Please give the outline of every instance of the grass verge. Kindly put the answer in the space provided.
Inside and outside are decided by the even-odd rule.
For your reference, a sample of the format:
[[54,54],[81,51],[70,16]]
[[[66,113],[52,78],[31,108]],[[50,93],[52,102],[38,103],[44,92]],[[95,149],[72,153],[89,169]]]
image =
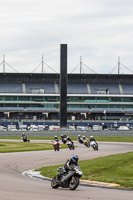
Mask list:
[[[90,160],[80,161],[79,164],[83,173],[83,177],[82,175],[81,179],[86,180],[104,182],[111,183],[115,183],[120,184],[120,187],[133,189],[133,152],[129,152],[129,153],[120,154],[103,157]],[[38,169],[37,170],[37,171],[41,171],[41,174],[44,176],[52,178],[53,177],[57,174],[57,170],[56,170],[59,166],[58,164],[57,166],[53,166],[45,167]]]
[[[133,142],[133,137],[96,137],[94,138],[98,141],[102,141],[115,142]],[[53,140],[54,137],[29,137],[30,140]],[[13,137],[0,137],[0,139],[18,139],[23,140],[19,137],[15,137],[11,136]],[[77,137],[70,137],[71,139],[77,141]],[[59,139],[61,140],[60,136]]]
[[[53,149],[53,145],[52,144],[42,143],[27,143],[21,142],[23,143],[19,142],[5,142],[1,141],[3,142],[0,141],[0,153],[18,152],[29,151],[34,151],[47,150],[51,150]],[[60,145],[61,150],[63,148],[68,148],[67,145]]]

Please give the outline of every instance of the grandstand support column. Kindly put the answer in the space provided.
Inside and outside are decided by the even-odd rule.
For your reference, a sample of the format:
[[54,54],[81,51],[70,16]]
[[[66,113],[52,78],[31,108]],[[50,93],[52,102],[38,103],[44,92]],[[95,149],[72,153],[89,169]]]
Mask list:
[[42,56],[42,74],[44,71],[44,66],[43,55]]
[[82,72],[82,56],[80,56],[80,75]]
[[67,44],[61,44],[60,47],[60,125],[61,129],[63,127],[67,127]]
[[5,73],[5,55],[3,55],[3,73]]
[[120,74],[120,57],[118,55],[118,74]]

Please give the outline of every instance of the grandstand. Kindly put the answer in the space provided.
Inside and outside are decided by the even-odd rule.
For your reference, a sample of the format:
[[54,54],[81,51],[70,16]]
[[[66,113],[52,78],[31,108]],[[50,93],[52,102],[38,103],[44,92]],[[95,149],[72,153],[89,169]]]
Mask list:
[[[80,121],[85,119],[88,124],[88,121],[105,120],[118,120],[122,119],[133,120],[133,74],[127,74],[126,75],[120,74],[68,74],[67,99],[67,119],[70,120],[74,119]],[[31,123],[33,119],[45,121],[46,124],[48,120],[54,121],[59,120],[60,106],[60,75],[56,73],[0,73],[0,119],[2,124],[5,120],[31,121]]]

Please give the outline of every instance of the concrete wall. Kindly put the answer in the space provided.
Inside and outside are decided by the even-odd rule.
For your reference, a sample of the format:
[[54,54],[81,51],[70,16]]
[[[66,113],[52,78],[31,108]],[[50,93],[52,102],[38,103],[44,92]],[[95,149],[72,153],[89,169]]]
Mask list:
[[[25,134],[29,137],[54,137],[55,135],[60,136],[61,134],[65,134],[71,137],[72,136],[85,135],[87,137],[91,136],[89,135],[97,136],[102,137],[100,136],[115,137],[125,137],[125,136],[129,137],[133,137],[133,130],[129,130],[131,131],[52,131],[36,132],[25,132]],[[5,131],[7,132],[0,132],[0,137],[9,137],[13,136],[17,137],[21,137],[21,133],[23,132],[11,132]]]

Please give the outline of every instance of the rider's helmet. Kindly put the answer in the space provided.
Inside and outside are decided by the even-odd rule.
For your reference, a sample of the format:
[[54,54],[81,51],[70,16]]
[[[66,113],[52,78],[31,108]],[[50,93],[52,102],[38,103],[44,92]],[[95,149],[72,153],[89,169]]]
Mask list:
[[61,138],[63,138],[63,134],[61,134]]
[[79,138],[82,136],[78,135],[78,139]]
[[22,133],[22,137],[23,136],[26,134]]
[[85,136],[83,136],[83,139],[85,139]]
[[69,137],[70,136],[67,136],[67,140]]
[[72,159],[74,162],[78,162],[78,158],[79,160],[78,155],[73,154]]
[[90,138],[93,138],[93,136],[90,136]]
[[55,140],[56,139],[59,137],[55,136]]

